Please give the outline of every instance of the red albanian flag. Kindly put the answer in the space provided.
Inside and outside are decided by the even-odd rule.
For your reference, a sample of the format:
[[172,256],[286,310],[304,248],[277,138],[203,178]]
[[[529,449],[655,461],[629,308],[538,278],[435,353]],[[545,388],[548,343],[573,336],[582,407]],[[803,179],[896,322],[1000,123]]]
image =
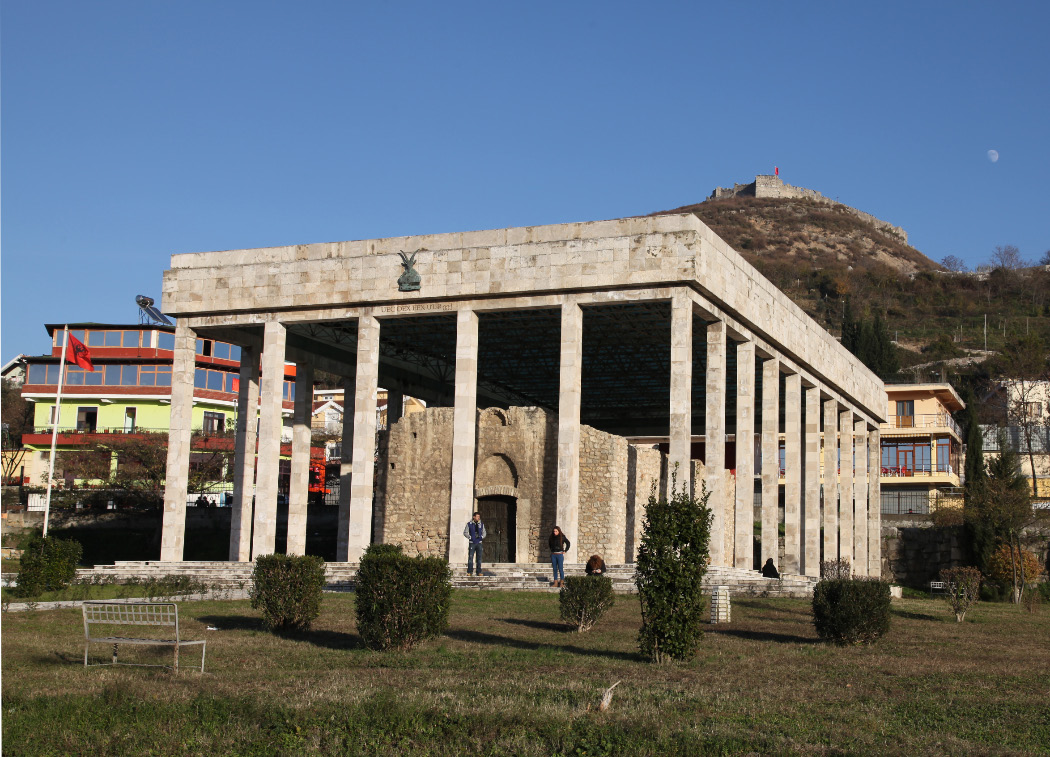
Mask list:
[[87,347],[74,336],[70,333],[66,356],[67,360],[90,372],[95,371],[91,358],[90,352]]

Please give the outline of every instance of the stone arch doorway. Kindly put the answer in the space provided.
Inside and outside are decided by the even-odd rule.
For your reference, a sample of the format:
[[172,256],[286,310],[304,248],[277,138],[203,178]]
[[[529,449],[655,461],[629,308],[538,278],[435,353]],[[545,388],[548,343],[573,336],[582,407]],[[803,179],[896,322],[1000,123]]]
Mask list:
[[477,506],[486,529],[486,538],[483,545],[483,564],[504,563],[513,563],[517,561],[517,498],[509,495],[495,494],[477,498]]

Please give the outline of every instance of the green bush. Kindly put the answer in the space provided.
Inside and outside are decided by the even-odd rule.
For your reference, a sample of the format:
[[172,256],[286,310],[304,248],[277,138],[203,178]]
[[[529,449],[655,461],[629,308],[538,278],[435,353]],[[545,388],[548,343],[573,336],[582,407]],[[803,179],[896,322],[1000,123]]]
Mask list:
[[574,576],[564,579],[559,596],[560,615],[562,619],[573,625],[578,632],[588,631],[615,602],[611,578],[603,575],[592,575],[590,576]]
[[297,556],[272,554],[258,557],[255,562],[250,593],[251,606],[262,611],[264,627],[272,631],[306,631],[319,614],[323,589],[326,581],[324,560],[316,556]]
[[396,649],[404,651],[447,630],[451,596],[451,573],[446,560],[435,557],[407,557],[400,548],[392,545],[371,545],[363,556],[356,577],[355,601],[358,631],[367,647],[376,650]]
[[702,581],[708,567],[710,527],[712,514],[706,505],[710,495],[704,484],[700,498],[691,496],[685,486],[680,492],[677,488],[677,470],[672,475],[671,495],[669,499],[658,499],[654,490],[650,495],[643,523],[643,531],[636,564],[636,580],[641,605],[642,625],[639,635],[640,652],[649,660],[660,663],[691,658],[696,652],[703,634],[701,624],[704,619],[705,602],[702,593]]
[[888,631],[890,623],[890,587],[888,582],[875,579],[831,579],[820,581],[815,587],[812,603],[814,622],[818,634],[822,639],[842,645],[872,643]]
[[20,567],[13,593],[19,597],[30,597],[37,596],[46,591],[58,591],[68,586],[75,579],[77,565],[82,555],[82,545],[74,540],[61,539],[53,536],[44,537],[39,533],[34,532],[25,539],[22,544],[23,553],[20,559]]

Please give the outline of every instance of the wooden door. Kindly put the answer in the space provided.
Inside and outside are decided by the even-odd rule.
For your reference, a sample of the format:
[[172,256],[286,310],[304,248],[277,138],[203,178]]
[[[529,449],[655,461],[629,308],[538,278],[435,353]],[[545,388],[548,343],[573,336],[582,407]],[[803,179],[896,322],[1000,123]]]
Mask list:
[[516,505],[513,498],[489,497],[478,500],[478,509],[486,529],[486,538],[483,544],[483,564],[515,562],[515,527]]

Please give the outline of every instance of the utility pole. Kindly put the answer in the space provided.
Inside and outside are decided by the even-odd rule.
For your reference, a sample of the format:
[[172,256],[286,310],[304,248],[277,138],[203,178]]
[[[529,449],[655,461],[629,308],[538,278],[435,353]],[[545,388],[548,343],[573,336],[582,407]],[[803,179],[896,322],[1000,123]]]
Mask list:
[[987,343],[987,314],[985,314],[984,319],[984,350],[986,353],[988,348]]

